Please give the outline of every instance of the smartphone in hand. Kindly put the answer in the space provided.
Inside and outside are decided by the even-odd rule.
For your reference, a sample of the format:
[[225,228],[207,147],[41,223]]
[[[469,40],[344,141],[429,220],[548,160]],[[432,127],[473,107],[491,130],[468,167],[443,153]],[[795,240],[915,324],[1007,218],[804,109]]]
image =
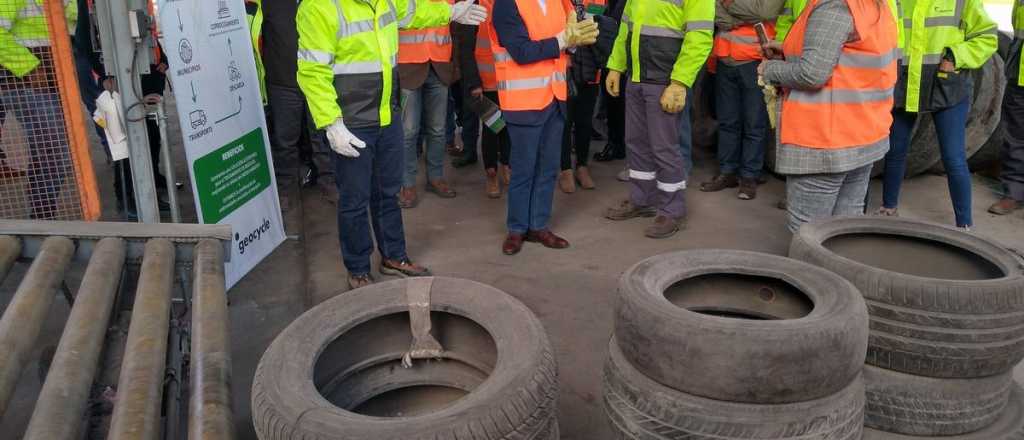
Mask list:
[[784,59],[784,56],[778,43],[774,42],[768,35],[765,26],[762,22],[754,23],[754,29],[757,34],[762,53],[766,59]]

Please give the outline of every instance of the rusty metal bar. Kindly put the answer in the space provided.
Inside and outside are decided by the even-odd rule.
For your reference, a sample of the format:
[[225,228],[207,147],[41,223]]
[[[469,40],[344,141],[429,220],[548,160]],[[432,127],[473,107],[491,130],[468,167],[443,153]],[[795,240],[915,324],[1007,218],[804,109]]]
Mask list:
[[0,282],[3,282],[7,274],[20,254],[21,252],[21,242],[17,237],[3,235],[5,236],[0,236]]
[[41,251],[32,264],[0,319],[0,417],[4,414],[22,371],[34,346],[57,289],[61,282],[75,249],[74,242],[64,237],[50,237],[43,242]]
[[231,362],[229,336],[229,318],[225,282],[223,252],[220,243],[214,240],[203,240],[196,246],[195,255],[193,288],[191,390],[189,428],[189,440],[233,440],[235,436],[233,420],[231,380]]
[[123,240],[116,238],[105,238],[98,243],[85,273],[50,369],[25,434],[22,440],[79,440],[82,424],[72,422],[81,419],[86,412],[90,389],[94,379],[126,256],[126,246]]
[[114,408],[108,440],[157,440],[160,432],[160,411],[168,343],[171,297],[171,291],[174,280],[174,246],[167,239],[153,239],[146,244],[125,351],[124,360],[120,374],[117,401]]

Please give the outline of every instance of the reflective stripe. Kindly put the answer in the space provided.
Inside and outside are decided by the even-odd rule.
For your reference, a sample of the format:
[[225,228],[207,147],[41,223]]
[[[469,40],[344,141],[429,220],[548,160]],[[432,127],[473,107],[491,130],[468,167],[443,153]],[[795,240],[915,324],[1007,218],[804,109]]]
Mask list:
[[641,35],[663,37],[676,38],[680,39],[684,37],[683,32],[678,30],[654,26],[644,24],[641,27],[639,33]]
[[825,89],[814,91],[807,91],[794,89],[789,92],[787,100],[796,102],[818,104],[834,104],[874,102],[883,101],[893,98],[894,92],[893,88],[882,90],[858,90],[836,89]]
[[337,36],[340,40],[340,38],[350,37],[357,34],[367,32],[372,32],[374,29],[372,20],[360,20],[362,21],[350,22],[344,22],[340,23],[339,30]]
[[631,169],[628,172],[629,178],[637,180],[642,180],[647,181],[656,179],[656,172],[652,171],[651,172],[639,171]]
[[661,0],[670,3],[677,6],[683,6],[683,0]]
[[879,55],[870,55],[846,53],[841,54],[838,64],[849,67],[864,68],[882,68],[887,66],[897,59],[899,54],[898,48],[888,53]]
[[333,71],[335,75],[352,74],[357,74],[381,72],[383,71],[382,65],[380,61],[368,61],[364,62],[354,62],[335,64],[333,67]]
[[425,34],[417,34],[409,35],[403,34],[399,35],[399,44],[417,44],[430,42],[440,45],[444,45],[451,44],[451,37],[448,35],[440,35],[433,33],[429,33]]
[[[1019,29],[1015,31],[1015,38],[1020,39],[1024,39],[1024,29]],[[1024,0],[1020,0],[1023,2],[1024,2]]]
[[479,48],[483,48],[490,49],[491,46],[491,42],[489,38],[483,37],[479,37],[481,38],[477,38],[475,47]]
[[714,21],[692,21],[686,23],[686,31],[712,30],[714,29]]
[[494,58],[495,62],[512,62],[514,61],[512,57],[506,52],[498,52],[494,53]]
[[479,64],[479,62],[477,67],[479,72],[482,72],[493,73],[497,70],[495,70],[495,66],[492,64]]
[[558,71],[554,72],[553,77],[556,81],[566,81],[566,76],[564,72],[562,71]]
[[792,8],[788,7],[786,7],[782,10],[781,15],[792,15],[793,13],[793,12]]
[[326,52],[306,49],[300,49],[298,52],[298,59],[304,61],[313,62],[326,65],[330,65],[334,59],[334,55]]
[[498,81],[498,90],[512,90],[529,89],[544,88],[551,84],[553,78],[547,77],[541,78],[534,78]]
[[929,17],[925,19],[925,27],[952,26],[959,26],[961,19],[957,16],[944,16],[940,17]]
[[686,181],[683,181],[675,183],[667,183],[658,181],[656,186],[658,190],[665,192],[676,192],[681,190],[686,189],[687,185]]
[[[411,22],[414,16],[416,8],[416,4],[417,0],[406,0],[407,2],[406,15],[398,24],[400,28],[404,28],[408,26]],[[393,4],[389,0],[389,4],[391,4],[392,9],[396,10]]]
[[[922,58],[922,65],[935,65],[941,63],[942,59],[942,54],[925,54]],[[901,53],[901,57],[900,59],[902,65],[908,65],[910,56],[906,53]]]
[[734,43],[754,45],[755,44],[759,44],[759,40],[755,37],[751,37],[737,34],[732,32],[724,32],[717,35],[723,39]]
[[7,30],[10,30],[12,26],[12,22],[6,18],[0,17],[0,28],[3,28]]
[[47,38],[40,39],[22,38],[17,38],[16,36],[15,40],[18,44],[26,48],[33,48],[50,47],[50,40]]
[[998,36],[998,27],[994,27],[989,29],[966,35],[964,39],[969,39],[984,35],[994,35]]
[[20,19],[24,19],[44,16],[44,11],[41,5],[36,4],[34,1],[29,1],[28,4],[18,11],[17,18]]
[[393,9],[384,14],[378,19],[380,28],[383,28],[397,21],[397,18]]

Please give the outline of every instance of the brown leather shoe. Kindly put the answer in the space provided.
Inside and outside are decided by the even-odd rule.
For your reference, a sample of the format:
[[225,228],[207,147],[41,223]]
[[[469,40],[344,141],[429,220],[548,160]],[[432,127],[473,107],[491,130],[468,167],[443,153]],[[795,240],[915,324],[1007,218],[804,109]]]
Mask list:
[[732,174],[718,174],[710,181],[701,183],[700,187],[700,191],[705,192],[715,192],[730,188],[738,187],[740,183],[736,175]]
[[456,198],[456,192],[450,188],[445,180],[441,179],[437,179],[435,180],[430,180],[426,185],[426,191],[433,193],[437,195],[442,198]]
[[556,235],[549,230],[543,230],[539,231],[528,231],[526,237],[526,241],[535,242],[539,243],[548,248],[557,249],[562,249],[566,248],[570,245],[568,241]]
[[409,259],[397,260],[383,259],[380,266],[380,271],[382,274],[402,277],[415,277],[430,276],[431,272],[428,268],[414,264]]
[[510,185],[511,173],[511,167],[508,165],[501,165],[499,169],[500,171],[500,176],[503,183],[506,187]]
[[1007,197],[1000,200],[988,208],[988,212],[998,215],[1006,215],[1024,207],[1024,203],[1023,203],[1012,198]]
[[486,171],[487,178],[486,181],[486,192],[488,197],[494,199],[501,197],[501,192],[497,172],[497,170],[493,168],[487,168]]
[[644,233],[646,237],[658,239],[671,237],[685,225],[682,219],[673,219],[663,215],[658,215],[652,224],[645,229]]
[[514,255],[520,252],[522,248],[525,238],[524,234],[519,234],[509,233],[504,241],[502,246],[502,250],[505,255]]
[[575,181],[572,170],[564,170],[560,172],[558,179],[558,185],[561,191],[568,194],[574,193],[576,190],[576,186]]
[[362,274],[358,275],[349,275],[348,280],[349,287],[353,290],[363,287],[368,286],[374,282],[374,281],[370,274]]
[[737,195],[738,198],[742,200],[752,200],[756,198],[757,192],[757,188],[758,184],[756,179],[741,178],[739,182],[739,189]]
[[576,179],[579,183],[580,188],[587,190],[592,190],[596,188],[596,186],[594,182],[587,166],[579,166],[576,170]]
[[414,208],[419,202],[418,196],[415,187],[403,187],[399,194],[399,206],[404,209]]
[[639,217],[654,217],[657,213],[656,209],[652,207],[636,207],[629,199],[621,202],[619,206],[606,209],[605,217],[608,219],[617,221],[626,220]]

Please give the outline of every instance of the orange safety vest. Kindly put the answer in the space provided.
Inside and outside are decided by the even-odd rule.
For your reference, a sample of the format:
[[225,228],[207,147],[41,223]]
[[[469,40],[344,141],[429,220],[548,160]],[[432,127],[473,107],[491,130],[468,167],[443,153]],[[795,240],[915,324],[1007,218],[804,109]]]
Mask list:
[[[420,29],[399,30],[398,64],[416,64],[430,62],[451,62],[452,56],[452,39],[449,25]],[[448,4],[453,4],[455,0],[448,0]]]
[[[728,31],[721,31],[716,33],[712,55],[717,58],[730,58],[736,61],[751,61],[763,59],[763,55],[758,37],[753,24],[744,24]],[[765,22],[765,30],[770,40],[775,38],[775,22]]]
[[[822,149],[838,149],[872,144],[888,137],[892,123],[893,93],[897,78],[897,63],[899,59],[897,22],[886,5],[876,6],[876,0],[846,0],[852,15],[854,28],[860,40],[846,43],[831,77],[820,90],[788,90],[783,98],[780,126],[780,139],[782,143]],[[818,0],[811,0],[792,27],[783,45],[786,60],[795,60],[801,56],[808,19]]]
[[492,21],[492,13],[494,0],[479,0],[479,4],[487,9],[488,18],[479,25],[476,40],[474,55],[476,61],[482,88],[486,91],[496,91],[498,88],[498,84],[495,67],[494,54],[492,47],[492,36],[494,32]]
[[[506,111],[530,111],[543,110],[555,100],[565,101],[567,97],[566,71],[568,63],[568,58],[564,50],[557,59],[548,59],[525,65],[517,64],[498,41],[496,33],[491,33],[491,40],[494,56],[500,107]],[[575,12],[569,1],[547,0],[547,14],[541,9],[540,0],[515,0],[521,17],[527,29],[529,37],[535,41],[554,38],[565,29],[568,11]]]

